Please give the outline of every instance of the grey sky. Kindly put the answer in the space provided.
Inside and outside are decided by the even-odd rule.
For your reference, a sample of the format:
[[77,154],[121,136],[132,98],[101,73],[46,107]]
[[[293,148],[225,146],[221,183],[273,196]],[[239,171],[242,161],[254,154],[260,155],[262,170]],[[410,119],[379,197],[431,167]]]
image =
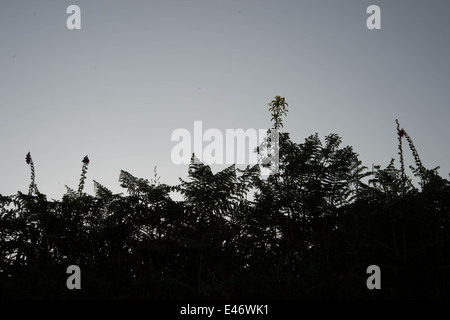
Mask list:
[[[26,152],[31,151],[36,168],[36,182],[40,191],[58,200],[65,191],[64,184],[77,189],[83,157],[87,154],[91,160],[85,190],[93,194],[92,179],[117,192],[123,191],[117,180],[121,169],[143,178],[151,178],[155,164],[162,182],[175,184],[187,175],[187,165],[173,165],[170,156],[175,143],[170,141],[171,133],[178,128],[193,130],[194,120],[202,120],[204,130],[211,128],[266,128],[271,126],[267,103],[277,95],[285,96],[290,109],[283,126],[295,142],[302,142],[308,135],[318,132],[321,137],[333,132],[342,136],[344,145],[352,145],[367,167],[376,164],[387,165],[392,156],[397,159],[396,117],[411,136],[426,167],[441,166],[440,175],[448,177],[450,152],[446,142],[449,136],[450,56],[448,13],[450,5],[449,1],[367,1],[359,0],[261,1],[246,0],[198,1],[132,1],[114,0],[40,1],[0,0],[0,195],[28,191],[29,169],[25,162]],[[67,7],[73,3],[81,7],[81,30],[66,29]],[[381,30],[368,30],[366,9],[371,3],[381,7]],[[406,160],[408,165],[413,163],[408,150]]]

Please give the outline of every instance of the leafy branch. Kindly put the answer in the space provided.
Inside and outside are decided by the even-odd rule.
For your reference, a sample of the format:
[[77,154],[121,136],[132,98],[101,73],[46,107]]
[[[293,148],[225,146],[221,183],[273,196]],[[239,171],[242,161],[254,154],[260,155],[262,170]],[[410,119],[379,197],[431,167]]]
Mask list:
[[35,182],[35,173],[34,164],[30,152],[28,152],[26,156],[26,162],[29,166],[30,164],[31,174],[31,180],[29,188],[29,195],[30,195],[34,194],[32,193],[39,194],[39,191]]

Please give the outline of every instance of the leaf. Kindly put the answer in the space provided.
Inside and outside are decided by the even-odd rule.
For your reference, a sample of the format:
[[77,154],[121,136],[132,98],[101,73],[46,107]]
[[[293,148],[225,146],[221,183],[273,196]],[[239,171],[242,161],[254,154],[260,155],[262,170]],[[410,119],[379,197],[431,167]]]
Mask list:
[[96,197],[106,200],[112,199],[113,195],[112,191],[111,191],[99,183],[97,181],[93,180],[94,184],[94,190]]

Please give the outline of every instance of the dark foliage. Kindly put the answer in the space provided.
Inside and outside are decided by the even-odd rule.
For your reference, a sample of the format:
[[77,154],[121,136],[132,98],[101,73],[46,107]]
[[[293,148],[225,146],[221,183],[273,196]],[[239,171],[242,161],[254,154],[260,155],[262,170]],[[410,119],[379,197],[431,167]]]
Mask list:
[[[317,133],[300,144],[291,141],[288,133],[280,133],[279,171],[265,179],[261,178],[258,166],[236,169],[233,165],[214,175],[208,166],[191,159],[188,181],[181,180],[178,186],[162,185],[156,177],[150,181],[136,177],[122,170],[118,180],[128,195],[115,194],[94,180],[95,197],[82,192],[90,159],[84,157],[78,193],[69,188],[61,201],[47,200],[45,195],[39,192],[34,180],[34,168],[30,153],[25,160],[33,169],[29,193],[0,197],[0,299],[231,299],[309,299],[322,298],[355,299],[450,298],[450,182],[438,176],[437,169],[429,170],[424,168],[410,137],[397,123],[401,169],[396,169],[393,160],[387,168],[368,171],[351,147],[341,147],[341,138],[335,134],[327,135],[322,143]],[[407,140],[416,162],[411,172],[420,179],[420,189],[415,187],[404,170],[402,138]],[[79,265],[82,275],[82,290],[68,290],[66,286],[66,268],[73,264]],[[366,287],[367,267],[374,264],[381,267],[382,290],[370,290]],[[275,128],[282,126],[281,115],[287,112],[285,98],[277,97],[270,105]],[[173,191],[181,192],[184,201],[175,201],[168,195]]]

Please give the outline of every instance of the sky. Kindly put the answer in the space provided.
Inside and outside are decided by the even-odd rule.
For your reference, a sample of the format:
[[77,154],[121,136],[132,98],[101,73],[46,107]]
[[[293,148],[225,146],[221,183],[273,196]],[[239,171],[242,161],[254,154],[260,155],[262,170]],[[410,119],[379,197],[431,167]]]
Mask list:
[[[117,180],[122,169],[140,178],[152,179],[155,165],[161,182],[174,185],[187,177],[188,164],[173,164],[170,153],[177,143],[170,140],[173,131],[182,127],[193,133],[195,121],[202,121],[203,129],[267,128],[271,126],[268,104],[277,95],[284,97],[289,105],[288,116],[283,119],[283,131],[289,132],[294,142],[301,143],[308,136],[317,132],[322,139],[331,132],[342,136],[343,144],[352,146],[367,167],[378,164],[385,168],[393,157],[399,167],[395,118],[412,138],[426,168],[442,167],[438,172],[447,179],[450,171],[448,140],[450,136],[449,117],[450,80],[449,1],[379,0],[294,0],[166,0],[162,1],[112,0],[31,1],[0,0],[0,194],[7,195],[28,191],[30,171],[24,156],[30,151],[35,165],[37,187],[51,199],[60,199],[66,191],[65,185],[77,190],[84,155],[89,155],[90,162],[85,187],[86,193],[93,194],[93,179],[115,192],[124,192]],[[381,8],[381,30],[368,30],[366,23],[370,15],[365,12],[371,4]],[[66,12],[69,5],[78,5],[81,11],[81,29],[68,29],[66,23],[71,14]],[[405,143],[405,165],[415,164]],[[212,165],[214,173],[226,166]]]

